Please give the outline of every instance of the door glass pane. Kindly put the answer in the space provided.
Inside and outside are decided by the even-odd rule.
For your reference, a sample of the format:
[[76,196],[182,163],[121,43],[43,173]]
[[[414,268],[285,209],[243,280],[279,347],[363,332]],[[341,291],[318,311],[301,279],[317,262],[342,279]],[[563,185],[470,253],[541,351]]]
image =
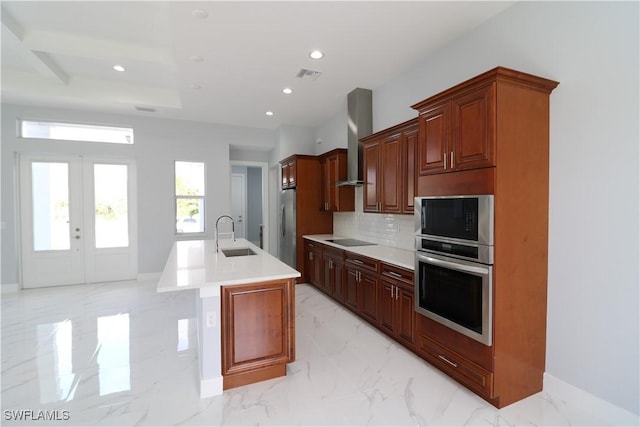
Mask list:
[[128,199],[127,186],[128,176],[127,165],[101,164],[95,164],[94,169],[95,227],[96,248],[128,247],[129,243],[128,222]]
[[33,226],[33,246],[35,251],[60,250],[70,250],[69,215],[69,165],[65,163],[33,162],[32,167]]

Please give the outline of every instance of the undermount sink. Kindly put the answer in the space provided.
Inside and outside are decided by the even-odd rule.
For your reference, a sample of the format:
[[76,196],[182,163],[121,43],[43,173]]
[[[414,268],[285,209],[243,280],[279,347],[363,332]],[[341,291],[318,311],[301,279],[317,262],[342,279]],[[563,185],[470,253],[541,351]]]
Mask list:
[[245,256],[256,255],[256,253],[249,248],[236,248],[232,249],[221,249],[221,251],[225,256],[226,257],[234,257]]

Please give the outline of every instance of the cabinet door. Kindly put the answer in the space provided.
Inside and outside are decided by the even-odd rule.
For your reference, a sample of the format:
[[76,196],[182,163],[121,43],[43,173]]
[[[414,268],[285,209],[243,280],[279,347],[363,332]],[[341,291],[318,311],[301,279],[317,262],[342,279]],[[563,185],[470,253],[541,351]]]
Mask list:
[[345,267],[346,274],[345,275],[345,298],[344,302],[348,307],[357,312],[359,310],[358,297],[358,289],[359,285],[358,280],[359,273],[356,269]]
[[321,289],[324,287],[324,277],[323,260],[322,247],[319,245],[314,245],[313,251],[312,264],[313,264],[312,269],[311,282],[316,286]]
[[378,190],[380,194],[380,211],[390,213],[401,213],[403,204],[402,183],[402,157],[403,139],[402,134],[397,134],[384,140],[381,146],[381,152],[378,176],[380,180],[378,186]]
[[448,102],[430,107],[419,113],[419,130],[417,156],[418,175],[426,175],[443,172],[447,169],[449,153],[449,125],[448,121],[449,109],[449,103]]
[[295,356],[294,345],[295,341],[294,316],[294,279],[284,279],[270,282],[244,285],[224,286],[221,289],[222,374],[225,376],[279,363],[291,362]]
[[395,323],[396,328],[395,332],[397,339],[403,343],[407,347],[411,349],[415,344],[415,318],[414,295],[414,291],[398,287],[398,299],[396,300],[397,308]]
[[404,132],[403,144],[404,146],[402,149],[403,157],[402,180],[405,184],[403,196],[404,198],[403,209],[403,213],[414,214],[415,180],[416,182],[416,154],[418,138],[418,130],[417,126],[415,128]]
[[338,180],[338,155],[327,157],[326,161],[327,181],[326,185],[327,185],[326,191],[327,197],[327,209],[330,211],[338,211],[339,209],[337,193],[337,189],[336,185]]
[[288,188],[292,188],[296,187],[297,181],[296,182],[297,173],[296,168],[296,164],[295,160],[289,163]]
[[281,165],[281,178],[282,180],[281,184],[281,188],[284,189],[288,188],[289,182],[289,172],[290,168],[289,163],[286,163]]
[[379,212],[379,202],[380,198],[379,194],[380,188],[380,184],[378,179],[379,173],[380,144],[377,140],[364,145],[363,150],[364,178],[363,193],[364,201],[363,210],[366,212]]
[[334,269],[335,261],[330,257],[323,256],[324,275],[324,279],[322,285],[322,290],[329,295],[332,296],[334,292],[335,279],[334,276],[335,271]]
[[333,266],[333,273],[332,277],[333,283],[333,294],[334,298],[341,302],[345,302],[345,296],[346,290],[344,284],[344,264],[341,262],[335,262]]
[[359,278],[360,278],[358,291],[360,299],[359,309],[361,316],[368,320],[373,324],[377,324],[378,308],[378,292],[379,280],[377,275],[370,275],[365,273],[360,270]]
[[395,286],[387,281],[382,280],[380,285],[379,308],[379,314],[378,318],[379,322],[379,327],[384,331],[393,336],[394,332],[395,305]]
[[314,244],[305,241],[305,269],[306,277],[303,279],[306,281],[313,284],[314,276],[315,275],[313,258],[314,258],[313,250],[314,248]]
[[495,83],[493,83],[452,99],[452,114],[453,128],[450,161],[450,167],[460,170],[494,166],[495,136]]

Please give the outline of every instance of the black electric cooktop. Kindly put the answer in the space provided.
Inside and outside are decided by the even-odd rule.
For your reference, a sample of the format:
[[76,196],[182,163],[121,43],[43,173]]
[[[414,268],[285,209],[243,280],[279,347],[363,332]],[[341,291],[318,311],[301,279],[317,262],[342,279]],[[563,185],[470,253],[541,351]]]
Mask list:
[[327,242],[331,242],[339,245],[347,247],[356,246],[362,246],[377,245],[374,243],[372,243],[355,239],[328,239]]

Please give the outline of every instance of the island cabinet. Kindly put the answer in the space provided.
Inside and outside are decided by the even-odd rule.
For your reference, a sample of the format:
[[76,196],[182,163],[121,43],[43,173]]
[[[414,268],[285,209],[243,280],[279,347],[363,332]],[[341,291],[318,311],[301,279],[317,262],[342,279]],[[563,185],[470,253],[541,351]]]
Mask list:
[[221,328],[223,389],[227,389],[285,375],[286,371],[286,364],[295,361],[295,280],[291,278],[243,285],[221,286]]
[[319,156],[321,166],[322,178],[322,200],[321,209],[327,211],[336,212],[355,211],[355,192],[353,186],[338,186],[338,183],[347,180],[347,149],[335,149]]
[[345,298],[345,304],[362,317],[374,324],[377,324],[378,312],[379,265],[379,261],[347,251],[345,254],[345,283],[346,287]]
[[416,118],[361,139],[363,146],[364,181],[363,186],[363,211],[368,212],[403,214],[413,214],[413,206],[415,182],[415,157],[418,135],[418,122]]
[[414,293],[414,275],[413,271],[405,269],[385,263],[381,263],[378,325],[380,329],[401,343],[406,347],[413,350],[415,345],[415,318]]

